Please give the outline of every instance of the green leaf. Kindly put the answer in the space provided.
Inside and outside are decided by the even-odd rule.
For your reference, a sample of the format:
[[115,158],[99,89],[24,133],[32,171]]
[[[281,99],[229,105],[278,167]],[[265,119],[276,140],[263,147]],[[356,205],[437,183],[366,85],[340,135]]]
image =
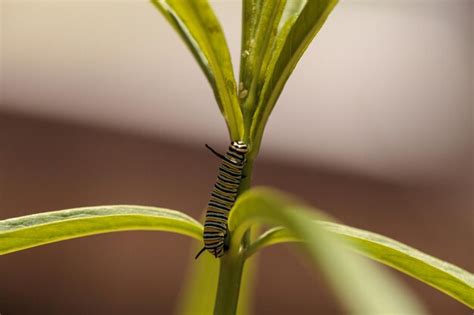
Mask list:
[[[188,315],[189,314],[213,314],[215,302],[219,272],[219,264],[220,260],[214,257],[206,251],[196,260],[193,259],[188,267],[186,281],[179,299],[178,308],[176,314]],[[200,246],[194,248],[193,257],[202,247],[201,243]]]
[[246,74],[250,69],[249,60],[247,57],[251,54],[248,50],[251,43],[252,39],[254,39],[261,8],[263,2],[258,0],[242,0],[242,26],[241,45],[240,68],[239,82],[242,82],[248,85],[248,81],[246,78]]
[[242,274],[242,278],[241,282],[239,298],[237,311],[237,315],[247,315],[252,313],[252,306],[254,305],[255,295],[256,277],[258,270],[258,256],[256,256],[246,259]]
[[283,13],[283,17],[280,22],[279,29],[274,45],[271,49],[272,55],[267,67],[266,66],[263,82],[257,89],[261,91],[257,101],[256,111],[253,115],[250,136],[254,148],[252,154],[257,154],[259,148],[265,125],[272,110],[285,84],[300,58],[314,37],[319,31],[330,13],[339,0],[312,0],[304,2],[300,1],[289,1]]
[[[254,17],[244,22],[243,29],[243,34],[245,38],[242,43],[241,66],[241,75],[239,85],[240,98],[245,100],[243,103],[243,108],[244,118],[250,118],[255,106],[260,91],[258,88],[263,79],[266,67],[270,59],[272,50],[271,50],[277,34],[279,22],[286,4],[287,0],[274,0],[272,1],[264,1],[251,4],[255,7]],[[245,17],[248,10],[244,1],[243,13]],[[244,25],[247,23],[251,24],[248,26]]]
[[188,236],[201,241],[203,228],[201,224],[187,215],[177,211],[153,207],[121,205],[105,206],[88,207],[42,213],[0,221],[0,255],[9,253],[49,243],[97,234],[121,231],[140,230],[150,230],[174,232]]
[[231,252],[239,248],[242,237],[247,229],[256,224],[266,224],[272,226],[283,226],[299,239],[305,239],[304,245],[312,261],[321,267],[329,282],[335,292],[350,313],[357,314],[424,314],[423,309],[402,284],[383,270],[373,263],[343,248],[343,243],[324,229],[314,224],[313,220],[317,217],[315,212],[282,194],[268,189],[256,188],[248,191],[241,195],[229,215],[229,228],[231,235]]
[[243,120],[237,96],[237,90],[230,55],[224,34],[218,20],[207,0],[188,1],[178,0],[150,0],[160,11],[179,34],[193,54],[207,78],[211,86],[220,109],[227,123],[230,135],[232,139],[237,140],[242,139],[243,131]]
[[[335,223],[320,221],[314,221],[314,225],[321,227],[338,236],[343,238],[354,250],[363,255],[389,266],[415,278],[443,292],[473,309],[474,307],[474,275],[456,266],[431,256],[399,242],[381,235],[363,230]],[[293,241],[302,241],[295,237],[289,230],[281,228],[275,228],[263,234],[253,245],[249,250],[248,254],[251,254],[260,248],[279,243]]]

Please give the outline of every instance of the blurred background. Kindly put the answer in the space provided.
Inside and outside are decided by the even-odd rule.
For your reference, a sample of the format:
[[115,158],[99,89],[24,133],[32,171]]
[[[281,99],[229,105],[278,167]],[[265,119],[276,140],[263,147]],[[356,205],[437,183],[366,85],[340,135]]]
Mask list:
[[[474,96],[474,2],[469,0],[342,0],[305,54],[287,84],[268,125],[254,175],[254,184],[283,188],[348,224],[384,234],[473,272],[474,266],[473,146],[472,115]],[[45,1],[3,0],[0,5],[1,14],[0,185],[0,219],[52,210],[102,204],[143,204],[178,209],[197,218],[204,209],[219,163],[203,146],[208,143],[224,152],[228,143],[226,128],[204,76],[182,42],[156,10],[146,1]],[[193,254],[190,240],[173,234],[146,232],[128,232],[88,237],[41,247],[0,257],[0,314],[172,314]],[[313,274],[290,246],[275,246],[262,252],[256,282],[255,314],[343,314],[320,274]],[[393,271],[413,290],[434,314],[471,314],[467,308],[425,285]],[[240,44],[240,0],[212,1],[223,25],[235,64],[237,70]]]

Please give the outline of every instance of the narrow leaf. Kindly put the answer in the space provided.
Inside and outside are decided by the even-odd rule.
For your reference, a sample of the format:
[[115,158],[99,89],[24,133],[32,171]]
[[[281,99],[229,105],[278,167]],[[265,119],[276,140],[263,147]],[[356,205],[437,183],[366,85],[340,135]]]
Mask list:
[[121,205],[114,206],[101,206],[80,208],[42,213],[0,221],[0,255],[6,254],[41,245],[85,236],[111,232],[137,230],[152,230],[173,232],[189,236],[198,240],[202,240],[202,225],[189,216],[177,211],[153,207]]
[[[363,255],[389,266],[417,279],[439,290],[470,307],[474,309],[474,276],[473,274],[447,262],[438,259],[390,238],[374,233],[340,224],[315,220],[314,224],[323,228],[336,235],[343,238],[351,248]],[[251,247],[248,254],[250,254],[261,248],[274,244],[293,241],[302,241],[295,237],[289,230],[281,228],[275,228],[263,234]]]
[[247,83],[246,77],[246,73],[250,67],[248,57],[250,53],[248,49],[250,47],[252,39],[254,38],[260,13],[261,6],[264,2],[257,0],[242,0],[242,24],[241,47],[240,72],[239,78],[239,82]]
[[240,196],[230,214],[229,219],[229,228],[231,235],[231,250],[239,245],[243,235],[247,229],[255,224],[262,224],[283,226],[298,238],[306,240],[303,244],[310,255],[311,260],[320,267],[337,295],[351,314],[424,314],[423,309],[404,286],[378,266],[347,250],[342,247],[343,243],[325,230],[313,223],[316,213],[285,196],[281,193],[261,188],[257,188],[249,191]]
[[[256,25],[249,26],[250,31],[246,31],[246,28],[244,24],[244,35],[252,35],[242,42],[241,71],[241,77],[239,83],[239,87],[241,99],[244,99],[243,104],[244,115],[250,118],[256,103],[260,91],[258,88],[265,72],[266,67],[271,57],[272,47],[276,37],[279,23],[287,0],[274,0],[272,1],[265,1],[254,4],[257,8],[255,17],[249,19],[248,23],[255,23],[256,18]],[[245,34],[245,32],[250,32],[254,29],[251,34]],[[244,15],[246,9],[244,4]]]
[[253,154],[257,154],[264,128],[270,114],[285,84],[300,58],[314,37],[319,31],[330,13],[339,0],[312,0],[304,3],[304,7],[301,1],[289,1],[283,13],[284,18],[279,25],[279,31],[272,48],[272,56],[266,69],[265,76],[263,83],[259,88],[261,91],[253,118],[250,136],[254,143],[254,147]]
[[207,78],[213,90],[218,104],[227,124],[231,138],[236,140],[241,139],[243,132],[243,126],[242,115],[237,96],[237,89],[234,76],[230,54],[222,29],[219,22],[207,0],[186,1],[180,0],[150,0],[160,11],[179,34],[193,54]]
[[[188,268],[186,280],[179,299],[178,308],[176,314],[180,315],[195,314],[213,314],[216,295],[219,272],[219,260],[214,257],[206,251],[200,256],[198,260],[192,260]],[[202,244],[199,246],[194,248],[193,254],[195,255],[201,248]]]

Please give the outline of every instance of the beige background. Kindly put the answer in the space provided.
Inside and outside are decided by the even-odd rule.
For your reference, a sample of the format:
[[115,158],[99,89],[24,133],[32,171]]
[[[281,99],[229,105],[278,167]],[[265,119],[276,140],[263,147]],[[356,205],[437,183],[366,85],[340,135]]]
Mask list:
[[[263,154],[277,154],[299,162],[336,166],[359,171],[373,176],[403,180],[407,179],[440,178],[452,172],[465,156],[472,132],[473,74],[473,2],[469,0],[435,0],[407,1],[403,0],[351,1],[342,0],[300,63],[281,97],[266,132]],[[2,72],[3,100],[1,108],[109,126],[191,142],[214,141],[226,142],[225,128],[207,84],[190,54],[173,31],[147,1],[48,1],[2,0]],[[240,1],[212,1],[228,37],[234,63],[238,65],[240,33]]]

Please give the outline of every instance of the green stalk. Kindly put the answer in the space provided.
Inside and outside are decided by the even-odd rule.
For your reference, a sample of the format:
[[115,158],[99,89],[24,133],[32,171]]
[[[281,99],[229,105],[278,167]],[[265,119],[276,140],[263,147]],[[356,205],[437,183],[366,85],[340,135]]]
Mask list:
[[239,299],[239,295],[242,278],[245,259],[241,254],[234,255],[229,252],[221,258],[217,293],[214,311],[214,315],[233,315],[237,313],[237,308]]
[[[214,315],[236,315],[239,302],[239,296],[242,280],[244,273],[245,258],[241,249],[246,248],[250,243],[250,230],[247,230],[241,242],[241,248],[234,247],[230,247],[226,254],[220,259],[220,266],[218,284],[214,310]],[[249,160],[246,165],[243,171],[244,179],[242,180],[238,195],[249,189],[251,185],[251,178],[253,167],[253,160]]]

